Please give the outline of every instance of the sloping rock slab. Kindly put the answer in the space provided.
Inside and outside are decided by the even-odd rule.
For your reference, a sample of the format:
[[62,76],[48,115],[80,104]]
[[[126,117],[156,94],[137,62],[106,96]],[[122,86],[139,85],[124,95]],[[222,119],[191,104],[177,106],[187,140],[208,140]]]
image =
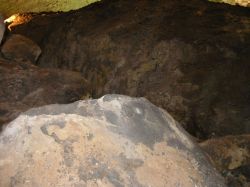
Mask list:
[[20,113],[25,111],[31,108],[49,104],[58,103],[70,103],[79,100],[82,96],[86,94],[88,90],[88,83],[80,73],[69,71],[58,70],[42,69],[38,68],[27,61],[14,62],[0,58],[0,128],[2,124],[10,121],[17,117]]
[[107,95],[97,100],[91,100],[81,101],[66,105],[52,105],[30,110],[9,124],[0,137],[0,186],[74,186],[152,186],[156,187],[163,186],[177,186],[186,187],[203,186],[214,187],[224,186],[223,180],[210,164],[200,149],[191,140],[186,133],[167,112],[155,106],[143,98],[137,99],[119,95]]

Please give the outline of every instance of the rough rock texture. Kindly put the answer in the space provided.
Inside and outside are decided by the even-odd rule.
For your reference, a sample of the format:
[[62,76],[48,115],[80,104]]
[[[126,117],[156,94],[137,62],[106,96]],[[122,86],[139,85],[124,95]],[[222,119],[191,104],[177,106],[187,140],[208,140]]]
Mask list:
[[37,16],[28,23],[13,28],[14,32],[23,34],[31,38],[41,46],[43,53],[38,62],[38,66],[72,70],[81,72],[90,81],[94,88],[92,97],[98,97],[106,93],[120,93],[133,96],[144,96],[156,105],[168,110],[180,123],[196,136],[206,138],[214,135],[218,136],[232,134],[250,133],[250,123],[249,119],[250,107],[250,76],[249,72],[250,66],[249,60],[250,48],[250,11],[246,8],[214,3],[198,0],[192,0],[188,3],[183,0],[174,1],[170,0],[136,0],[105,0],[82,9],[63,14],[54,14]]
[[2,41],[5,31],[5,26],[4,19],[0,13],[0,46],[2,42]]
[[24,36],[16,34],[12,34],[8,39],[7,38],[1,49],[1,51],[5,58],[6,58],[17,61],[18,60],[24,60],[29,61],[33,63],[37,63],[36,62],[41,53],[41,50],[39,46],[31,40],[28,38]]
[[201,186],[214,187],[225,186],[222,178],[215,170],[196,144],[192,142],[186,133],[167,112],[155,106],[143,98],[137,99],[119,95],[107,95],[97,100],[91,100],[81,101],[66,105],[52,105],[30,110],[9,124],[0,136],[0,186],[13,186],[18,187],[23,186],[27,187],[32,186],[75,186],[143,186],[172,187],[176,186],[187,187]]
[[65,71],[61,71],[46,69],[40,69],[33,65],[27,61],[21,61],[17,62],[4,59],[0,58],[0,124],[0,128],[2,124],[14,119],[19,113],[31,108],[38,106],[50,104],[55,103],[69,103],[78,100],[87,93],[88,89],[88,83],[79,73],[75,72]]
[[200,145],[204,151],[208,153],[217,169],[220,171],[227,180],[228,186],[233,187],[250,187],[250,135],[241,135],[239,136],[228,136],[209,140],[202,143]]

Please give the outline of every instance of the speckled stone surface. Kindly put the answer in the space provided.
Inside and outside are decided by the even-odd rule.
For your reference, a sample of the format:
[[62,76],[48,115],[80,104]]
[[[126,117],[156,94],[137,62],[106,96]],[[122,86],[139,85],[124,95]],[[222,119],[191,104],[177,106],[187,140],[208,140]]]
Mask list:
[[81,101],[66,105],[50,105],[30,110],[20,116],[5,128],[0,137],[0,186],[13,186],[17,187],[26,186],[72,186],[76,187],[81,186],[156,186],[209,187],[224,186],[224,181],[212,166],[197,145],[191,141],[189,136],[167,112],[155,106],[143,98],[135,98],[119,95],[105,95],[101,99]]

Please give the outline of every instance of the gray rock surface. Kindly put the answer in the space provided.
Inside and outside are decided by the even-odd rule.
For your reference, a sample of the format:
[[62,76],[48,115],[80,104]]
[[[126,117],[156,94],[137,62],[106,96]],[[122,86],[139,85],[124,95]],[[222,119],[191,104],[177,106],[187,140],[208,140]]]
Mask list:
[[98,100],[91,100],[81,101],[66,105],[51,105],[30,110],[21,115],[7,126],[0,136],[0,186],[23,186],[27,187],[32,186],[40,187],[59,186],[134,186],[173,187],[177,186],[186,187],[214,187],[225,186],[222,178],[211,165],[197,145],[193,143],[188,135],[167,112],[155,106],[143,98],[134,98],[118,95],[106,95]]

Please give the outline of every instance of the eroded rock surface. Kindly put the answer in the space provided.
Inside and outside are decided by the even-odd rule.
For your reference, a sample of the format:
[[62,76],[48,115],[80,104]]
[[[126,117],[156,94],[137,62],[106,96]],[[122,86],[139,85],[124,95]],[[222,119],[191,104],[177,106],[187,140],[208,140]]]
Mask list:
[[208,153],[217,169],[220,171],[227,180],[228,186],[237,187],[246,187],[250,186],[250,135],[240,135],[238,136],[227,136],[219,138],[210,139],[200,144],[203,150]]
[[12,121],[0,135],[0,186],[13,186],[18,187],[23,186],[27,187],[32,186],[109,186],[144,186],[171,187],[175,186],[190,187],[198,186],[217,187],[224,186],[224,181],[211,165],[203,153],[176,121],[165,111],[155,106],[143,98],[137,99],[119,95],[107,95],[97,100],[80,101],[66,105],[51,105],[31,110],[19,116],[16,120]]
[[3,124],[12,120],[19,115],[20,112],[23,112],[31,108],[44,105],[56,103],[69,103],[78,100],[87,93],[88,89],[88,85],[87,81],[83,77],[83,76],[76,72],[65,71],[61,71],[46,69],[42,69],[38,68],[28,61],[12,61],[4,59],[0,57],[0,126]]
[[99,97],[106,93],[119,93],[132,96],[141,96],[145,97],[155,104],[166,109],[187,129],[195,136],[203,138],[232,134],[250,133],[250,123],[249,119],[250,107],[249,95],[250,91],[249,57],[250,51],[250,13],[249,9],[197,0],[186,1],[182,0],[175,1],[169,0],[154,1],[150,0],[139,1],[129,0],[125,1],[105,0],[82,9],[63,14],[53,14],[37,16],[28,23],[13,28],[14,32],[24,34],[39,44],[43,52],[38,62],[39,67],[67,69],[81,72],[91,83],[94,88],[92,96]]

